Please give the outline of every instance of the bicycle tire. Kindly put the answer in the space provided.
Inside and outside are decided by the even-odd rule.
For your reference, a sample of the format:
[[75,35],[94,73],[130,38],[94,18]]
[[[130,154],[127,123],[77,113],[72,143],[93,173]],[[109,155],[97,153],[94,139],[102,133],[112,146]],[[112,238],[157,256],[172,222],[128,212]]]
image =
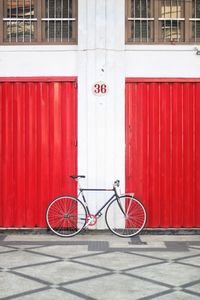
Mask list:
[[[117,198],[113,199],[106,209],[105,218],[107,226],[111,232],[120,237],[126,237],[126,238],[135,236],[139,234],[146,224],[147,216],[146,210],[141,202],[135,198],[129,195],[124,195]],[[113,219],[116,217],[116,220]]]
[[49,228],[52,232],[59,236],[64,237],[70,237],[74,236],[80,232],[84,227],[86,223],[86,211],[85,207],[82,202],[78,199],[74,197],[70,196],[62,196],[53,200],[49,205],[46,211],[46,221]]

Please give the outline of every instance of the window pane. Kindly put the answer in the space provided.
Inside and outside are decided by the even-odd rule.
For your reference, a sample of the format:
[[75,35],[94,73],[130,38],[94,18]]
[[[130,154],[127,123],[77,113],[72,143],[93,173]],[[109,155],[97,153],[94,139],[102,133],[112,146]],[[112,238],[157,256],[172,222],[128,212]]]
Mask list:
[[36,25],[35,22],[25,21],[8,21],[4,23],[4,30],[6,33],[4,40],[10,42],[30,42],[34,40],[35,26]]
[[192,18],[200,18],[200,0],[192,0]]
[[198,20],[200,17],[200,0],[192,0],[192,18],[195,20],[191,21],[191,30],[192,28],[191,41],[194,42],[199,42],[200,40],[200,21]]
[[73,38],[72,33],[72,20],[71,22],[67,21],[45,21],[45,39],[49,42],[57,42],[68,41],[68,42]]
[[130,14],[129,14],[127,26],[128,34],[128,41],[133,42],[148,42],[153,41],[153,21],[147,19],[152,17],[151,13],[152,9],[151,5],[153,1],[147,0],[130,0],[129,3]]
[[183,18],[184,16],[184,1],[180,0],[162,0],[161,3],[161,13],[160,17],[163,18],[169,19],[170,18]]
[[182,41],[184,40],[183,35],[183,26],[184,22],[176,20],[165,20],[160,22],[161,24],[161,40],[165,42],[169,42]]
[[35,1],[33,0],[8,0],[7,2],[7,6],[6,17],[10,20],[8,21],[4,21],[4,41],[13,42],[30,42],[34,40],[35,27],[34,23],[36,22],[30,20],[34,17],[34,13],[35,9],[34,5]]
[[72,34],[72,22],[63,22],[63,37],[68,40],[72,38],[73,37]]
[[191,41],[194,42],[200,42],[200,21],[192,21],[192,30]]
[[184,40],[184,20],[179,20],[177,19],[184,18],[185,14],[184,7],[184,1],[180,0],[162,0],[161,2],[161,6],[160,17],[166,20],[159,21],[160,27],[160,41],[163,42],[183,42]]
[[76,16],[73,16],[72,1],[73,0],[69,0],[67,1],[63,1],[63,17],[66,18],[72,18]]
[[131,31],[132,35],[131,36],[131,40],[134,42],[148,42],[153,41],[152,37],[153,33],[153,22],[151,21],[144,21],[136,20],[131,22]]
[[[75,20],[70,20],[70,18],[75,18],[75,11],[74,7],[75,1],[69,0],[45,0],[46,7],[45,12],[45,18],[49,19],[48,20],[44,20],[43,23],[44,29],[43,40],[49,42],[65,42],[63,41],[69,42],[73,40],[73,36],[75,29]],[[64,19],[69,19],[67,20]]]
[[[48,26],[48,22],[46,22],[46,28],[47,32],[49,29],[49,38],[52,40],[60,40],[61,38],[61,22],[59,21],[50,21],[49,24],[49,28]],[[48,35],[48,32],[47,33]]]
[[134,18],[144,18],[151,17],[150,14],[151,14],[150,11],[151,6],[150,2],[152,2],[149,0],[132,0],[131,3],[131,17]]
[[7,3],[7,15],[4,17],[9,18],[34,18],[34,0],[8,0]]
[[45,18],[72,18],[72,0],[45,0],[45,8],[46,6],[45,13]]

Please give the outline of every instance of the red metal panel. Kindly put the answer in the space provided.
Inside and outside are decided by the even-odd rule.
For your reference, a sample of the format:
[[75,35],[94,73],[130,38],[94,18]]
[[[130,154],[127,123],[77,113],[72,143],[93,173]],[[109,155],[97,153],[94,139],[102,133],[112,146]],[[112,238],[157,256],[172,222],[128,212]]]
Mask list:
[[0,78],[0,227],[32,227],[37,226],[42,227],[46,226],[45,221],[45,212],[48,202],[58,195],[68,193],[76,195],[76,185],[72,180],[68,179],[69,175],[77,173],[77,148],[76,144],[77,134],[77,91],[74,79],[61,78],[60,81],[56,78],[40,79],[22,78],[15,81],[7,79]]
[[189,228],[194,227],[199,227],[200,223],[200,154],[200,122],[198,117],[200,113],[200,79],[190,80],[192,79],[152,79],[140,79],[128,78],[126,81],[126,192],[134,191],[136,196],[144,202],[148,212],[148,227],[163,227],[161,228],[174,227],[176,228],[183,227]]

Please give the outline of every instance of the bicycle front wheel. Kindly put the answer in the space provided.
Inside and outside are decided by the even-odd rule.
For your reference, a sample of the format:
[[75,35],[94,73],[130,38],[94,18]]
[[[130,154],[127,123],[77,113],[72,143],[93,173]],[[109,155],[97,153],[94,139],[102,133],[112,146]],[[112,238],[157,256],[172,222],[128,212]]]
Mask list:
[[111,202],[107,208],[105,216],[107,227],[116,235],[122,237],[132,237],[138,234],[144,227],[146,223],[147,216],[146,211],[142,203],[138,200],[134,198],[129,195],[125,195],[115,199]]
[[46,221],[48,225],[52,232],[59,236],[66,237],[71,237],[79,233],[86,224],[86,211],[85,207],[80,200],[70,196],[63,196],[58,198],[57,198],[50,203],[47,209],[46,214]]

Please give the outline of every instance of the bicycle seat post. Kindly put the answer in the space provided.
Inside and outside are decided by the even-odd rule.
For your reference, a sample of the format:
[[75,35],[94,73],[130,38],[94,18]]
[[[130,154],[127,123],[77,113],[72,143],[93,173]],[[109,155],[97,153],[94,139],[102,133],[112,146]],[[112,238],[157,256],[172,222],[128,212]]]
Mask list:
[[82,190],[81,192],[82,189],[79,181],[80,178],[85,178],[85,175],[74,175],[76,176],[72,175],[70,176],[73,180],[77,181],[78,185],[78,190],[79,190],[81,194]]
[[81,185],[78,177],[76,180],[78,184],[78,189],[80,193],[82,188]]

